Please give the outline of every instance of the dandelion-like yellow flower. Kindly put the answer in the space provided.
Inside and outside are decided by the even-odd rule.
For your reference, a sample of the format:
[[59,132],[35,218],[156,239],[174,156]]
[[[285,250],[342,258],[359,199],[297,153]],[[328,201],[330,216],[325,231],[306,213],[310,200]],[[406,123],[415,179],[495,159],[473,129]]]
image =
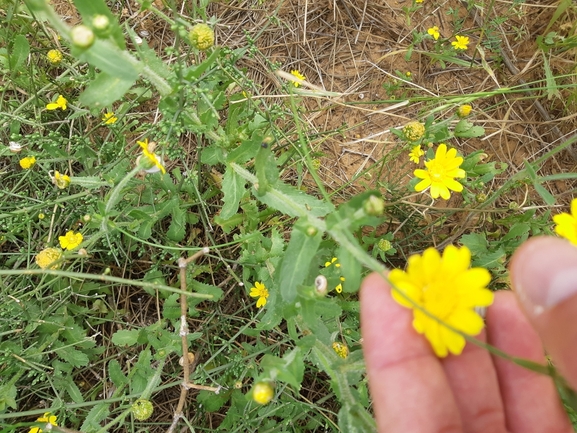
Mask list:
[[332,345],[333,350],[337,353],[337,355],[344,359],[346,359],[349,353],[348,347],[344,344],[339,342],[333,342]]
[[420,158],[422,156],[426,153],[422,150],[420,145],[416,145],[418,146],[414,146],[409,154],[409,157],[410,161],[416,163],[414,164],[419,164]]
[[457,150],[453,148],[447,150],[446,144],[441,143],[438,148],[434,159],[425,162],[426,170],[418,169],[413,172],[415,176],[423,180],[415,186],[415,190],[419,192],[431,187],[431,196],[435,199],[440,196],[447,201],[450,197],[450,190],[460,193],[463,189],[463,185],[456,181],[455,178],[466,178],[466,172],[458,167],[463,163],[463,157],[457,157]]
[[457,50],[466,50],[468,46],[469,42],[469,37],[465,36],[456,35],[455,37],[456,41],[451,42],[452,46]]
[[64,236],[59,236],[59,241],[60,245],[63,249],[72,250],[79,246],[83,240],[83,236],[80,232],[76,233],[72,231],[68,231]]
[[491,279],[489,271],[482,268],[470,268],[471,253],[467,247],[458,248],[450,244],[443,252],[442,257],[435,248],[427,248],[422,254],[409,257],[406,271],[395,269],[390,272],[388,278],[393,286],[392,297],[402,306],[413,309],[413,326],[416,331],[426,337],[438,357],[445,357],[450,353],[457,355],[463,351],[466,341],[462,335],[443,325],[445,324],[467,335],[475,336],[480,333],[484,325],[483,318],[475,311],[475,307],[488,307],[493,301],[493,293],[486,287]]
[[424,136],[425,132],[425,125],[417,121],[413,121],[404,126],[402,131],[405,137],[408,141],[416,141],[420,139]]
[[27,170],[31,168],[35,165],[36,161],[36,158],[33,156],[30,156],[20,159],[19,164],[23,170],[24,169]]
[[440,36],[440,34],[438,26],[434,26],[430,28],[427,31],[428,34],[433,37],[434,40],[438,40]]
[[257,308],[261,308],[265,306],[267,302],[267,300],[269,293],[264,284],[259,282],[255,282],[255,287],[250,288],[250,296],[254,298],[258,298],[256,305]]
[[577,197],[571,201],[570,208],[571,213],[561,213],[553,216],[553,220],[556,225],[554,231],[560,236],[570,241],[573,245],[577,246]]
[[63,111],[67,109],[67,103],[68,101],[61,95],[59,95],[56,101],[56,102],[49,103],[46,105],[46,109],[49,110],[55,110],[59,108],[61,108]]
[[119,119],[115,116],[114,112],[107,112],[103,115],[102,119],[103,123],[107,125],[117,123],[115,122]]
[[[164,175],[166,172],[165,167],[161,164],[160,159],[153,151],[151,144],[150,145],[147,137],[144,141],[137,141],[137,145],[138,143],[142,149],[142,155],[146,158],[146,162],[148,166],[147,168],[146,166],[147,172],[161,171]],[[154,171],[148,171],[149,169],[154,169]],[[153,168],[156,167],[156,169]]]
[[336,266],[334,267],[338,267],[342,266],[338,263],[334,263],[338,261],[337,257],[333,257],[330,261],[325,262],[325,267],[328,267],[332,265],[333,264]]
[[202,23],[194,25],[189,33],[189,39],[192,45],[196,48],[202,51],[206,50],[213,46],[215,39],[215,35],[213,29],[206,24]]
[[48,51],[47,56],[49,62],[55,65],[58,65],[63,59],[63,53],[56,49],[52,49]]
[[58,248],[45,248],[38,253],[35,258],[36,264],[42,269],[52,269],[54,270],[60,267],[60,263],[52,264],[59,260],[62,256],[62,250]]
[[[57,417],[47,412],[41,417],[37,419],[37,423],[38,422],[50,423],[52,425],[57,426]],[[37,427],[34,427],[29,430],[29,433],[41,433],[43,430]]]
[[259,404],[264,405],[268,404],[272,399],[274,395],[274,391],[272,385],[268,382],[259,382],[254,386],[253,390],[252,397],[255,402]]
[[54,171],[54,174],[52,178],[51,177],[53,184],[54,184],[60,189],[64,189],[68,187],[70,184],[71,180],[69,176],[61,173],[57,171]]
[[472,109],[471,105],[468,105],[466,104],[459,107],[458,106],[457,113],[458,117],[463,118],[465,118],[469,116],[472,110]]
[[[297,70],[293,70],[289,73],[295,77],[300,80],[306,80],[306,77]],[[300,82],[294,81],[293,83],[294,87],[298,87],[302,84]]]

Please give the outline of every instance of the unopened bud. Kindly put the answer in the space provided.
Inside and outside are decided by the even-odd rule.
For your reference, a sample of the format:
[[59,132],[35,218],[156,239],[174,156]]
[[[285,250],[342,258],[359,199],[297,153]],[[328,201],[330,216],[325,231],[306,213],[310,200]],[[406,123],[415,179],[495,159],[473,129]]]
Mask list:
[[71,30],[71,38],[74,45],[80,48],[84,48],[85,49],[90,47],[94,42],[95,37],[93,31],[88,27],[84,25],[78,25]]
[[203,51],[211,48],[214,44],[215,37],[214,32],[208,25],[200,23],[193,26],[189,33],[189,39],[192,45],[199,50]]
[[371,216],[381,216],[384,212],[384,207],[385,203],[383,199],[377,196],[371,195],[363,204],[363,208],[366,213]]
[[142,421],[148,419],[152,414],[154,409],[152,404],[149,400],[143,399],[138,399],[132,404],[131,409],[133,416],[138,420]]
[[92,21],[92,25],[96,30],[100,30],[102,31],[106,30],[109,26],[110,22],[108,16],[99,14],[94,16]]

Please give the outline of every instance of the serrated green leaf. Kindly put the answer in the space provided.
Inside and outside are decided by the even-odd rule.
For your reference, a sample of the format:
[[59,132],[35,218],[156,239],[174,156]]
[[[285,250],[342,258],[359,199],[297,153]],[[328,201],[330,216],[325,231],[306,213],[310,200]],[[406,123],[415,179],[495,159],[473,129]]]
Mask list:
[[470,250],[473,256],[482,254],[487,251],[488,243],[484,234],[476,233],[470,233],[472,234],[462,235],[460,242]]
[[475,126],[470,122],[462,118],[455,127],[454,132],[454,136],[459,137],[468,138],[479,137],[485,134],[484,128],[479,126]]
[[482,267],[487,269],[491,269],[496,268],[502,265],[502,259],[507,255],[503,249],[499,248],[498,250],[481,255],[477,258],[473,260],[473,266],[478,267]]
[[110,105],[123,97],[136,81],[136,76],[132,79],[125,79],[121,77],[116,77],[106,73],[102,72],[91,82],[89,84],[86,89],[79,97],[79,102],[82,104],[91,108],[102,108]]
[[119,363],[116,359],[114,359],[108,362],[108,375],[113,384],[118,388],[122,387],[128,383],[127,377],[123,374],[122,369]]
[[224,173],[222,184],[223,200],[224,204],[219,215],[222,220],[227,220],[233,217],[238,211],[240,201],[246,191],[245,185],[246,181],[231,168],[229,166]]
[[81,427],[81,431],[84,433],[93,433],[99,431],[102,427],[100,424],[103,420],[107,418],[110,413],[109,406],[110,408],[110,404],[103,403],[99,403],[94,406],[89,412],[84,421]]
[[9,57],[10,67],[11,71],[16,71],[22,67],[30,53],[30,46],[25,36],[20,34],[15,36],[14,42],[12,47],[12,51]]
[[181,316],[180,305],[178,301],[180,296],[179,294],[173,293],[164,301],[163,306],[163,310],[162,315],[164,319],[171,320],[177,319]]
[[282,183],[277,183],[274,187],[263,195],[257,197],[261,202],[291,217],[301,217],[308,213],[309,214],[316,217],[323,217],[335,209],[332,203],[328,203],[317,199],[292,186]]
[[13,384],[6,384],[1,386],[0,387],[0,413],[2,413],[9,407],[13,409],[17,409],[16,399],[17,393],[17,387]]
[[196,280],[189,281],[190,288],[197,293],[210,295],[213,297],[210,299],[203,299],[204,301],[208,300],[213,301],[217,301],[221,298],[223,294],[223,290],[218,287],[200,282]]
[[144,65],[135,59],[126,51],[121,50],[110,41],[97,38],[92,46],[85,50],[73,49],[73,53],[82,61],[84,61],[100,69],[102,73],[120,80],[134,82],[142,71]]
[[313,259],[317,252],[319,246],[322,239],[323,233],[319,231],[315,234],[311,236],[306,232],[309,228],[306,220],[298,220],[294,227],[287,248],[280,266],[278,286],[281,288],[281,293],[283,300],[290,303],[296,299],[297,293],[297,286],[302,284],[308,273]]
[[112,343],[118,346],[131,346],[136,344],[139,336],[140,330],[119,330],[114,333],[111,339]]
[[178,206],[175,206],[172,211],[172,217],[170,225],[166,235],[169,239],[176,242],[180,242],[185,237],[186,233],[186,212]]
[[87,355],[80,351],[75,349],[69,346],[56,350],[57,355],[63,360],[66,361],[75,367],[82,367],[88,365],[89,359]]

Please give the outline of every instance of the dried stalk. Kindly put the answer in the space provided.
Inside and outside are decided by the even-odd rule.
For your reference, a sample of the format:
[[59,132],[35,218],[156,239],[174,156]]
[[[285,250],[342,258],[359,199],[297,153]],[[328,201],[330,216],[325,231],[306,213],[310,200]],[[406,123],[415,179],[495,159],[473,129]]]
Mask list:
[[181,338],[182,350],[182,354],[183,380],[179,400],[174,414],[172,423],[166,433],[173,433],[179,421],[183,414],[183,410],[186,399],[187,393],[189,389],[198,389],[216,392],[220,389],[201,385],[196,385],[189,382],[190,372],[190,367],[188,354],[189,352],[187,337],[189,333],[187,318],[188,305],[186,293],[187,289],[186,272],[188,264],[209,252],[209,248],[206,247],[186,259],[182,257],[178,260],[181,292],[180,299],[180,304],[181,310],[179,334]]

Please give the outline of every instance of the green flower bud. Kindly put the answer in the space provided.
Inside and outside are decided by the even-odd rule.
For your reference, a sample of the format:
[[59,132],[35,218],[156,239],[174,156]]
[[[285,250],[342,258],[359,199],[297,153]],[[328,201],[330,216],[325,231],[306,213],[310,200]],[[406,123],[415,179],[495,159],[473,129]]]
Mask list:
[[308,228],[307,226],[306,232],[307,236],[312,237],[316,235],[318,231],[315,227],[311,226],[309,226]]
[[96,15],[94,16],[92,21],[92,25],[96,30],[100,30],[102,31],[106,30],[109,26],[110,22],[108,17],[100,14],[101,15]]
[[378,243],[377,244],[378,249],[383,252],[387,252],[388,251],[392,248],[392,245],[390,241],[386,239],[380,239]]
[[382,198],[372,195],[363,203],[363,208],[366,213],[371,216],[378,216],[383,215],[385,202]]
[[475,196],[475,200],[479,203],[482,203],[486,201],[487,197],[487,195],[483,193],[480,193]]
[[138,399],[131,405],[131,410],[133,414],[136,419],[142,421],[148,419],[152,415],[153,411],[153,406],[151,402],[145,399]]
[[212,47],[214,44],[215,37],[214,32],[208,25],[204,24],[196,24],[189,33],[189,39],[192,45],[196,48],[202,51],[206,50]]
[[71,35],[72,43],[77,47],[85,49],[90,47],[93,43],[95,38],[93,31],[88,27],[84,25],[78,25],[72,29],[70,35]]

